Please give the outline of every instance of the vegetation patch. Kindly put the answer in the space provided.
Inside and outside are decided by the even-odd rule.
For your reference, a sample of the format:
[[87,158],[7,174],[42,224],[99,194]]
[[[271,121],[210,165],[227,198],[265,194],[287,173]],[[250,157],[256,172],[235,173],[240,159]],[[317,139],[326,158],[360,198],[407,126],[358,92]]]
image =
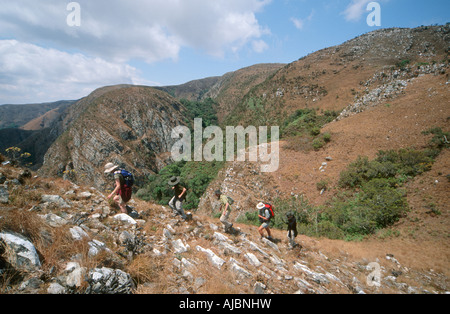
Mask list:
[[216,177],[218,172],[222,169],[224,162],[191,162],[181,161],[170,165],[161,170],[160,173],[149,176],[147,184],[137,192],[136,196],[146,201],[153,201],[161,205],[167,205],[173,196],[173,192],[171,188],[168,184],[169,179],[173,176],[180,176],[182,181],[179,183],[187,189],[187,194],[185,202],[183,206],[185,210],[192,210],[197,208],[201,197],[206,190],[210,182]]
[[[444,132],[439,128],[433,128],[424,132],[425,135],[432,135],[428,146],[425,150],[407,149],[379,151],[375,159],[370,160],[365,156],[360,156],[345,169],[340,175],[338,186],[339,191],[335,197],[324,206],[313,206],[301,196],[274,200],[274,206],[276,215],[271,223],[274,228],[285,229],[287,224],[286,213],[289,212],[293,213],[297,220],[297,226],[299,233],[311,236],[339,239],[355,240],[392,226],[408,213],[408,206],[404,184],[416,176],[430,170],[435,159],[443,148],[448,148],[448,140],[449,134]],[[258,225],[259,221],[257,212],[253,211],[241,215],[240,222]],[[327,189],[329,184],[325,181],[317,183],[317,190]],[[430,206],[430,212],[438,216],[440,214]]]
[[340,113],[336,111],[326,111],[321,115],[317,114],[317,110],[307,108],[298,110],[284,121],[280,128],[281,137],[287,140],[286,148],[296,151],[301,151],[318,150],[320,149],[330,142],[332,137],[330,133],[321,134],[321,130],[324,125],[334,120]]

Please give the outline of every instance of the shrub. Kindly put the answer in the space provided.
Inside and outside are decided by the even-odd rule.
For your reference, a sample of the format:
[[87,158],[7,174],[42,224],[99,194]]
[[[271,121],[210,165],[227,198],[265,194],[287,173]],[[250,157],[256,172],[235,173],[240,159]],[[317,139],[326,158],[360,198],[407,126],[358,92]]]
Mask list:
[[345,234],[339,227],[335,226],[332,222],[328,221],[325,220],[318,223],[317,226],[318,236],[322,236],[326,237],[330,239],[343,239],[345,235]]
[[431,149],[432,148],[438,148],[436,149],[448,148],[450,143],[449,141],[450,139],[450,134],[447,132],[443,132],[441,128],[437,127],[434,127],[422,132],[422,134],[427,135],[432,134],[433,136],[430,142]]
[[331,134],[327,132],[328,133],[324,133],[322,139],[323,137],[323,139],[325,143],[329,143],[331,140]]
[[321,132],[320,127],[316,126],[315,126],[310,130],[310,134],[313,136],[316,136],[320,134]]
[[317,183],[316,184],[316,188],[320,191],[324,189],[327,189],[328,185],[329,182],[326,180],[322,180]]
[[[384,165],[391,164],[391,172],[393,172],[395,166],[396,173],[413,177],[426,171],[430,170],[434,159],[430,155],[430,150],[421,151],[410,149],[402,149],[398,151],[389,150],[391,151],[379,151],[376,161],[374,161]],[[395,174],[389,173],[389,176],[394,176]]]
[[313,146],[314,150],[318,150],[324,146],[325,144],[325,143],[322,138],[317,138],[315,139],[314,139],[312,143],[312,148]]
[[372,212],[371,216],[374,218],[377,228],[383,228],[391,225],[398,221],[398,219],[404,215],[407,211],[406,192],[402,189],[398,189],[393,186],[392,180],[384,179],[374,179],[364,184],[362,188],[362,194],[359,202],[366,208]]
[[11,164],[16,165],[20,163],[26,161],[24,160],[32,156],[31,155],[31,154],[27,152],[22,152],[22,149],[18,147],[9,147],[11,148],[7,148],[5,151],[9,158],[11,162]]
[[397,67],[401,69],[401,70],[405,70],[407,66],[408,65],[410,64],[410,60],[409,59],[405,59],[401,61],[400,60],[397,64]]
[[412,149],[402,149],[398,151],[391,150],[378,152],[376,159],[370,161],[367,157],[359,156],[356,161],[350,164],[347,169],[341,172],[339,180],[339,186],[352,189],[353,197],[348,195],[337,197],[326,210],[324,216],[347,235],[353,237],[359,235],[372,234],[375,230],[391,226],[407,213],[408,207],[404,190],[399,188],[408,178],[413,177],[430,169],[433,162],[432,153],[428,150],[421,151]]

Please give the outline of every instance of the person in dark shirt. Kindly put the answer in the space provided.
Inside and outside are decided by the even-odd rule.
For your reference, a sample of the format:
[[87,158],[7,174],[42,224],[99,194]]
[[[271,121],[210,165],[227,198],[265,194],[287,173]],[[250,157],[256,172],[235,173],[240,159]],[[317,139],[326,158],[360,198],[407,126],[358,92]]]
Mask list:
[[187,217],[184,211],[183,207],[183,203],[186,197],[186,193],[187,189],[179,184],[181,179],[182,178],[173,176],[168,182],[169,185],[172,186],[172,190],[174,191],[174,195],[170,201],[169,200],[169,205],[172,210],[173,210],[174,214],[179,215],[181,216],[184,221]]

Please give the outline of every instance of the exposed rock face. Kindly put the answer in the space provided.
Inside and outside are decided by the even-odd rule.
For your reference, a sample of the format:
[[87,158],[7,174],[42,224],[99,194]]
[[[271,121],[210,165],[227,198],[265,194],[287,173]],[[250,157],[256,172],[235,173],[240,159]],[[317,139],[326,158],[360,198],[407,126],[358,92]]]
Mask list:
[[116,86],[102,89],[93,93],[73,106],[64,120],[62,134],[49,149],[44,158],[44,164],[40,171],[45,175],[62,176],[75,182],[91,182],[93,186],[101,188],[107,184],[107,179],[103,174],[103,166],[108,162],[112,162],[133,172],[138,179],[162,168],[171,160],[169,154],[172,144],[176,141],[171,138],[172,129],[179,125],[184,125],[183,106],[166,93],[147,87]]
[[9,264],[18,269],[26,271],[30,271],[40,269],[41,265],[39,257],[33,244],[27,239],[21,235],[9,232],[0,232],[0,244],[6,248],[6,254],[4,254]]

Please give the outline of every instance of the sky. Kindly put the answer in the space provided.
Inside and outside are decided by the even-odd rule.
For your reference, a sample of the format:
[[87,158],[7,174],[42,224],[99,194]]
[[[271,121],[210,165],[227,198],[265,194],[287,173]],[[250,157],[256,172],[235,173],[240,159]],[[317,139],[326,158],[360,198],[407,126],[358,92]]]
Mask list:
[[179,85],[189,81],[223,74],[259,63],[290,63],[318,50],[337,45],[368,32],[383,28],[400,27],[412,28],[424,25],[445,24],[450,22],[450,0],[413,1],[409,0],[222,0],[41,0],[0,0],[0,104],[25,104],[80,99],[100,87],[118,84],[129,84],[155,86]]

